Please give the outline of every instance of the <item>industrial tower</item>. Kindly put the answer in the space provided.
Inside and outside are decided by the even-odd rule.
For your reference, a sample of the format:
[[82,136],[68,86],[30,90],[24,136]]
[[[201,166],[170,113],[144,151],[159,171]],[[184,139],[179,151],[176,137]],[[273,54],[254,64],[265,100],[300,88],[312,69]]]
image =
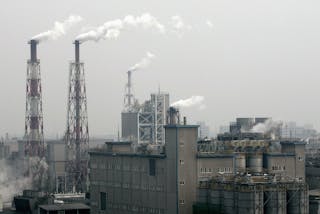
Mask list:
[[29,42],[31,49],[31,56],[27,63],[27,69],[26,92],[26,102],[25,125],[25,133],[24,137],[25,147],[25,156],[28,157],[35,157],[33,156],[44,157],[44,145],[43,124],[42,101],[41,74],[40,76],[40,61],[37,57],[37,47],[38,41],[34,40],[30,40]]
[[124,105],[124,111],[126,112],[130,112],[134,111],[133,106],[134,108],[135,100],[132,89],[132,71],[129,70],[127,73],[128,75],[128,81],[125,87]]
[[67,119],[67,128],[65,136],[66,148],[66,157],[67,161],[66,166],[66,191],[70,191],[83,192],[87,190],[86,184],[87,180],[88,153],[89,145],[88,117],[87,116],[87,105],[85,81],[84,70],[84,66],[83,62],[80,62],[80,43],[77,39],[74,43],[75,45],[75,61],[70,63],[69,84],[68,102]]

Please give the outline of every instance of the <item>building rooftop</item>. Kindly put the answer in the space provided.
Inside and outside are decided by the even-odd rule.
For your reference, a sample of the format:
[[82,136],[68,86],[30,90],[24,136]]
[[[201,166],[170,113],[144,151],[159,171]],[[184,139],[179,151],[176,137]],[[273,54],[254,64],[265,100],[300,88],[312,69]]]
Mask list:
[[164,154],[155,154],[137,153],[123,153],[125,152],[116,153],[108,151],[105,149],[93,149],[89,151],[89,154],[99,155],[110,156],[119,156],[136,157],[153,158],[166,158],[166,155]]
[[229,154],[213,153],[198,153],[197,156],[197,158],[230,158],[234,157],[234,154]]
[[105,144],[108,145],[130,145],[133,143],[130,141],[106,141]]
[[44,210],[49,211],[68,210],[73,210],[78,209],[76,210],[90,209],[90,207],[84,204],[78,203],[73,203],[71,204],[60,204],[44,205],[40,205],[39,207]]
[[189,125],[175,124],[170,124],[163,126],[166,128],[197,128],[200,126],[198,125]]
[[283,145],[290,145],[288,144],[297,145],[305,145],[306,143],[306,142],[299,139],[283,139],[285,140],[280,140],[280,144]]

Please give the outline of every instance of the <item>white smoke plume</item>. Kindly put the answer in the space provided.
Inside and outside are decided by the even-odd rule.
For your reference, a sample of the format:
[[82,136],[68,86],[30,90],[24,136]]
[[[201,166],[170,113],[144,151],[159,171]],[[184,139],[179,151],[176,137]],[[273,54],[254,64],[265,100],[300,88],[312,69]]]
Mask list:
[[152,28],[157,30],[161,33],[165,33],[165,27],[153,16],[148,13],[145,13],[140,16],[136,16],[128,15],[126,16],[122,19],[117,19],[105,22],[104,24],[98,27],[97,28],[81,34],[76,37],[76,40],[83,42],[91,40],[96,42],[102,39],[114,39],[118,38],[122,30],[124,30],[130,27],[141,27],[146,29],[148,28]]
[[0,193],[2,196],[3,202],[11,202],[14,196],[22,193],[24,189],[31,189],[40,190],[46,188],[48,184],[48,166],[45,160],[38,157],[30,157],[28,163],[26,162],[15,160],[17,162],[14,164],[3,159],[0,160]]
[[81,21],[82,21],[82,17],[81,17],[77,15],[70,15],[67,19],[62,22],[55,22],[53,28],[45,32],[39,34],[31,38],[34,40],[36,40],[40,42],[42,41],[51,40],[55,40],[60,37],[66,34],[67,30],[77,23]]
[[128,70],[133,71],[145,68],[146,67],[151,63],[151,61],[155,56],[155,55],[149,52],[147,52],[145,57],[144,57],[140,60],[141,61],[132,66],[132,67]]
[[206,23],[207,26],[212,29],[214,27],[213,23],[209,20],[207,20]]
[[170,25],[173,30],[173,32],[179,35],[179,36],[183,36],[181,35],[186,31],[188,31],[192,29],[192,26],[189,25],[185,23],[181,17],[177,15],[173,16],[172,16],[170,21]]
[[15,167],[11,166],[3,159],[1,160],[0,161],[0,172],[1,170],[0,177],[0,193],[2,196],[3,202],[11,202],[13,198],[16,194],[21,193],[24,189],[29,188],[31,187],[31,183],[32,183],[31,179],[28,177],[24,177],[22,173],[20,172],[23,170],[15,169]]
[[33,177],[32,178],[32,183],[33,189],[41,190],[46,189],[46,188],[48,184],[48,165],[45,159],[45,158],[36,157],[32,157],[30,158],[29,159],[29,176]]
[[271,119],[266,120],[264,123],[259,123],[254,126],[250,131],[252,132],[267,133],[273,132],[280,127],[282,123],[279,121],[274,121]]
[[204,97],[202,96],[191,96],[190,98],[182,100],[179,100],[171,104],[172,107],[183,107],[181,108],[188,107],[199,106],[199,110],[202,110],[206,108],[206,107],[203,102],[204,102]]

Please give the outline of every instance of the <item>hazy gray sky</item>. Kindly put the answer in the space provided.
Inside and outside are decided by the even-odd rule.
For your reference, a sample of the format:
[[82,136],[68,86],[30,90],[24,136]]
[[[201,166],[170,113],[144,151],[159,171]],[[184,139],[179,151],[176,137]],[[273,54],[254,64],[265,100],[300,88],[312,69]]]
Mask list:
[[[320,129],[320,103],[319,99],[320,85],[320,2],[315,0],[271,0],[267,1],[247,0],[225,0],[221,1],[187,0],[180,1],[166,0],[157,1],[143,0],[89,0],[48,1],[38,0],[2,0],[0,10],[1,39],[0,44],[1,103],[0,120],[0,136],[6,132],[22,135],[24,130],[26,69],[26,62],[29,57],[29,47],[26,43],[31,37],[52,27],[54,22],[65,20],[71,13],[82,16],[84,21],[74,27],[64,36],[55,41],[42,42],[38,47],[38,54],[41,64],[43,95],[44,127],[46,136],[53,136],[57,133],[63,134],[66,124],[66,111],[69,64],[74,52],[72,42],[77,35],[90,27],[101,25],[106,21],[122,17],[129,14],[138,15],[147,12],[156,17],[161,22],[167,24],[172,15],[179,15],[194,29],[185,33],[181,38],[173,35],[161,35],[148,30],[131,30],[123,32],[117,40],[105,40],[98,43],[87,42],[81,46],[81,57],[85,64],[90,134],[115,134],[120,121],[127,69],[141,59],[148,50],[157,56],[147,69],[133,73],[135,95],[141,101],[148,99],[150,93],[157,91],[160,84],[162,90],[170,93],[171,102],[194,95],[204,95],[207,108],[203,110],[196,108],[182,109],[182,114],[188,116],[189,121],[203,120],[214,128],[227,123],[238,116],[270,116],[276,119],[287,120],[294,120],[301,124],[311,123]],[[211,20],[213,28],[207,28],[206,20]]]

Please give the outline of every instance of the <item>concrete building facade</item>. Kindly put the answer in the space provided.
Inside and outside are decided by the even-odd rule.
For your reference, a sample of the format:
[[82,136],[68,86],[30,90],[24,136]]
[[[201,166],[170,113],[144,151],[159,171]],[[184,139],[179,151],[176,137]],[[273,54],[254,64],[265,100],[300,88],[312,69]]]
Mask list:
[[143,153],[123,152],[117,152],[106,149],[98,149],[90,151],[90,183],[91,209],[92,213],[153,213],[174,214],[179,213],[188,214],[192,214],[192,203],[196,201],[197,181],[197,173],[193,173],[197,168],[197,158],[196,160],[198,126],[186,125],[166,125],[165,139],[166,141],[165,152],[153,154],[150,150]]

